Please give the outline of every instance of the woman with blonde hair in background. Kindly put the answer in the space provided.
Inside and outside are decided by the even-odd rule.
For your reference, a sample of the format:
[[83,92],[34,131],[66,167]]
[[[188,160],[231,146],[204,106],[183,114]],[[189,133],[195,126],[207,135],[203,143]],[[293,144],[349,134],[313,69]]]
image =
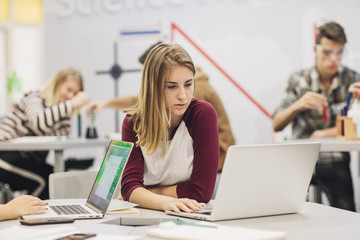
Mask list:
[[[82,74],[76,69],[70,67],[60,70],[51,82],[42,90],[36,90],[27,92],[19,102],[15,103],[12,110],[2,122],[0,126],[0,141],[7,140],[27,136],[69,136],[71,124],[70,119],[71,115],[84,105],[89,102],[90,98],[84,91]],[[44,199],[48,198],[48,189],[47,184],[48,180],[48,176],[52,171],[52,167],[45,162],[48,151],[38,151],[34,152],[28,151],[0,151],[0,163],[2,167],[0,170],[0,181],[8,183],[13,190],[27,190],[28,193]]]

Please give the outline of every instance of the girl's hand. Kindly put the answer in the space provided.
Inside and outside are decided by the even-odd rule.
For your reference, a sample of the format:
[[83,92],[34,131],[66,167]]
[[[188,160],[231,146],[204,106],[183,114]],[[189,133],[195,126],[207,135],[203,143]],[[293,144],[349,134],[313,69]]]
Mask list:
[[174,198],[165,203],[164,210],[170,210],[175,212],[178,213],[181,211],[189,213],[196,211],[202,208],[204,206],[195,200],[190,199],[186,198],[182,198],[178,199]]
[[359,100],[360,100],[360,82],[357,82],[353,83],[351,86],[350,84],[349,91],[350,92],[354,93],[353,94],[353,97]]
[[323,108],[323,107],[328,105],[326,97],[318,93],[308,91],[298,100],[293,104],[296,104],[296,109],[299,111],[303,111],[309,109],[314,110],[318,110]]
[[47,203],[43,202],[39,198],[28,195],[22,195],[12,200],[5,205],[7,210],[8,210],[9,215],[8,213],[9,218],[14,218],[18,217],[22,215],[30,214],[37,211],[45,211],[48,209],[44,206],[47,206]]
[[98,113],[106,107],[106,101],[96,101],[94,102],[93,102],[88,106],[86,111],[88,112],[86,113],[93,113],[97,114]]

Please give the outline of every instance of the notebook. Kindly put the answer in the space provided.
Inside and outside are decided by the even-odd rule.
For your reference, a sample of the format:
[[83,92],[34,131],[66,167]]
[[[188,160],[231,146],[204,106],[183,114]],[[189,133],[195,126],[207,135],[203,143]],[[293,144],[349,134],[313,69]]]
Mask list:
[[103,218],[107,210],[126,163],[133,147],[133,143],[112,140],[110,142],[104,158],[94,182],[86,203],[80,204],[78,200],[73,203],[68,202],[61,204],[48,204],[48,210],[44,212],[39,212],[29,215],[23,215],[22,218],[26,220],[45,218],[49,219],[52,218],[67,217],[77,219],[99,218]]
[[320,143],[288,143],[284,144],[253,145],[243,146],[231,146],[228,150],[218,187],[215,199],[197,212],[192,213],[165,211],[168,214],[211,221],[228,220],[232,219],[256,217],[274,215],[296,213],[300,210],[306,198],[307,192],[319,153]]

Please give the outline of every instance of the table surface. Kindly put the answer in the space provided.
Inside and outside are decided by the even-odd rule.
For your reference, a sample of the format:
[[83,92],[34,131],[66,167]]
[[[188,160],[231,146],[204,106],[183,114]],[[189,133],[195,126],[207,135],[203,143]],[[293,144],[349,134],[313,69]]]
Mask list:
[[55,155],[54,166],[54,172],[61,172],[65,171],[65,161],[63,158],[63,154],[64,150],[78,148],[84,148],[105,147],[109,145],[110,139],[106,138],[98,138],[94,139],[78,138],[56,137],[48,136],[37,136],[35,137],[23,137],[15,139],[8,141],[0,141],[0,151],[54,151]]
[[335,138],[320,138],[316,139],[302,139],[290,140],[286,142],[292,143],[291,142],[298,143],[305,142],[303,143],[310,142],[320,142],[321,144],[320,151],[360,151],[360,141],[350,141],[342,140]]
[[7,141],[0,141],[0,151],[28,150],[35,150],[33,151],[42,150],[62,150],[66,149],[75,148],[105,146],[109,145],[110,139],[104,138],[89,139],[83,138],[67,138],[45,137],[25,137]]
[[[320,204],[305,202],[300,212],[296,214],[292,214],[275,216],[251,218],[216,222],[216,224],[235,227],[240,227],[265,230],[285,231],[287,240],[322,239],[330,240],[335,239],[337,240],[342,239],[351,240],[360,238],[360,214],[330,207]],[[170,217],[162,211],[157,211],[140,208],[140,214],[134,214],[106,215],[104,219],[84,220],[78,220],[71,224],[64,224],[70,226],[75,226],[78,231],[87,233],[94,232],[98,234],[110,234],[118,236],[125,235],[127,236],[132,235],[141,236],[141,239],[153,239],[146,237],[146,230],[156,227],[154,226],[134,227],[126,226],[122,226],[115,224],[104,224],[104,222],[115,221],[120,217]],[[0,236],[1,230],[13,226],[19,226],[25,228],[28,226],[21,226],[18,220],[4,221],[0,223]],[[32,229],[41,229],[54,227],[56,225],[43,225],[39,226],[31,226]],[[183,219],[186,221],[193,221],[195,220]]]

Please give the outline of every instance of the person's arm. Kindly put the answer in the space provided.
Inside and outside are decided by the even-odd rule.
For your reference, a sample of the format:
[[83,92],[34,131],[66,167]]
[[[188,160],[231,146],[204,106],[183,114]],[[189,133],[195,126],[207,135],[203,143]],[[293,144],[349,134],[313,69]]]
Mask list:
[[315,130],[311,135],[309,138],[311,139],[322,138],[331,137],[335,137],[337,132],[337,131],[336,127],[332,127],[332,128],[323,129],[319,130]]
[[194,94],[194,97],[199,100],[205,101],[211,103],[215,110],[217,114],[219,135],[220,155],[218,169],[218,171],[221,171],[223,167],[227,151],[230,146],[235,144],[235,140],[227,114],[224,106],[218,94],[209,83],[208,81],[197,81],[195,77],[195,82],[196,86]]
[[[144,172],[143,165],[143,159],[140,147],[138,146],[134,146],[123,173],[121,181],[121,194],[118,198],[123,198],[124,200],[139,204],[141,207],[159,210],[171,210],[177,212],[182,211],[189,212],[200,209],[201,205],[194,200],[188,199],[176,199],[178,198],[163,195],[152,192],[144,187],[143,182],[143,176]],[[122,140],[136,143],[136,136],[133,130],[133,125],[126,117],[123,122],[122,133]]]
[[193,108],[191,111],[187,111],[184,116],[184,120],[193,139],[194,153],[193,169],[190,180],[174,186],[158,187],[149,189],[151,192],[177,198],[185,198],[194,199],[199,202],[209,202],[213,193],[219,161],[219,140],[216,111],[211,104],[203,102],[203,103],[197,102],[198,106]]
[[121,110],[129,108],[134,105],[137,101],[137,96],[129,96],[127,97],[120,97],[107,100],[102,100],[96,101],[90,104],[87,109],[87,112],[91,112],[96,114],[98,113],[105,108],[110,108],[117,109]]
[[176,191],[177,185],[174,185],[172,186],[157,187],[147,188],[147,189],[152,192],[158,194],[167,196],[175,198],[178,198]]
[[137,203],[142,207],[159,210],[170,210],[176,212],[184,211],[185,212],[190,212],[199,210],[202,206],[195,200],[184,198],[176,198],[152,192],[144,188],[136,188],[131,194],[130,198],[130,202]]
[[177,195],[180,199],[184,197],[197,200],[199,202],[206,202],[210,201],[215,185],[215,184],[219,161],[219,140],[216,111],[210,103],[198,101],[194,104],[192,111],[187,111],[184,116],[184,121],[193,140],[194,155],[193,168],[190,180],[186,182],[180,183],[177,186]]
[[293,104],[288,107],[282,111],[278,112],[273,118],[273,127],[274,131],[280,131],[284,129],[297,115],[299,112],[299,110],[297,110],[296,105],[294,102]]
[[308,91],[300,98],[294,102],[289,106],[283,110],[278,112],[273,118],[273,127],[274,131],[280,131],[284,128],[301,112],[309,109],[312,110],[318,110],[323,108],[321,107],[327,106],[327,102],[326,97],[318,93]]
[[47,206],[47,203],[41,201],[39,198],[28,195],[22,195],[18,197],[5,204],[1,204],[0,207],[0,220],[4,220],[13,219],[23,215],[30,214],[37,211],[44,211],[48,209],[44,206]]
[[[49,135],[53,134],[54,129],[53,128],[55,125],[67,118],[69,118],[72,113],[75,109],[79,108],[85,104],[90,100],[89,96],[85,92],[80,92],[71,99],[53,106],[49,107],[45,107],[44,102],[45,100],[40,92],[33,92],[23,98],[24,103],[25,107],[24,111],[29,124],[35,133],[40,132],[40,135]],[[70,130],[70,125],[66,127]]]

